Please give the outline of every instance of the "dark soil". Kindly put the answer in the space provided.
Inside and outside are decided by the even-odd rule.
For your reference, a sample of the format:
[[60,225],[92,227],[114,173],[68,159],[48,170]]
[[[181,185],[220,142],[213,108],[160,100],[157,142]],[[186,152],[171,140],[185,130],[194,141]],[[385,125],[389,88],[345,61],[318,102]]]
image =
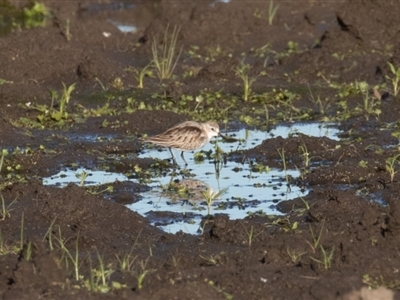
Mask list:
[[[9,213],[0,212],[0,295],[2,299],[388,299],[400,299],[400,187],[397,173],[392,183],[385,160],[398,154],[398,125],[400,102],[385,76],[391,74],[387,62],[400,66],[399,27],[400,5],[395,1],[275,1],[279,8],[272,25],[268,24],[269,1],[235,1],[224,3],[216,1],[43,1],[52,13],[46,26],[30,29],[18,29],[0,38],[0,76],[1,148],[9,150],[1,170],[1,194]],[[206,89],[210,92],[222,91],[224,98],[237,99],[232,114],[218,120],[221,124],[228,120],[235,126],[241,112],[263,104],[241,101],[242,85],[234,70],[245,56],[254,75],[264,70],[268,75],[258,77],[251,90],[256,95],[279,89],[298,93],[294,106],[309,113],[309,120],[341,120],[339,124],[344,133],[341,141],[303,136],[267,139],[259,146],[242,153],[234,153],[227,159],[240,160],[244,156],[275,168],[280,158],[276,149],[284,147],[289,167],[299,166],[302,161],[298,146],[305,145],[309,151],[312,165],[309,173],[292,183],[309,188],[311,192],[303,199],[279,203],[279,209],[288,215],[278,218],[255,216],[233,221],[221,213],[208,220],[203,235],[168,234],[150,225],[148,220],[122,205],[136,200],[147,186],[130,183],[116,183],[112,193],[94,195],[73,184],[60,188],[44,186],[40,178],[55,174],[68,166],[97,167],[119,172],[133,172],[135,165],[148,170],[154,160],[136,158],[142,147],[139,136],[158,133],[182,121],[191,119],[190,114],[176,113],[182,95],[197,95]],[[136,80],[126,67],[144,68],[152,59],[151,44],[154,38],[160,39],[168,26],[179,25],[178,47],[184,47],[173,80],[166,80],[162,86],[156,77],[144,77],[144,89],[138,89]],[[68,107],[72,114],[101,107],[108,102],[112,111],[106,115],[69,120],[60,128],[49,122],[38,128],[36,120],[39,112],[26,106],[51,105],[49,90],[61,91],[63,82],[67,86],[77,83]],[[352,114],[345,118],[346,110],[338,103],[344,99],[350,111],[355,111],[362,98],[359,94],[341,98],[328,81],[343,83],[366,81],[381,94],[380,115]],[[103,257],[104,268],[115,270],[107,281],[107,292],[89,291],[91,270],[100,270],[98,254]],[[76,280],[73,264],[66,265],[59,242],[63,240],[73,257],[78,248],[80,278]],[[129,111],[124,109],[130,96],[158,109]],[[111,21],[137,25],[137,32],[121,33]],[[313,100],[308,87],[329,104],[323,114]],[[122,270],[118,260],[131,253],[130,270]],[[256,54],[256,50],[269,43],[271,47],[270,57]],[[277,120],[297,122],[296,115],[283,118],[275,111],[270,115]],[[76,136],[102,136],[113,135],[113,139],[81,140]],[[154,93],[164,94],[171,105],[163,108]],[[26,7],[28,1],[9,1],[17,8]],[[323,251],[333,256],[328,265],[323,265]],[[199,46],[196,52],[203,60],[189,54],[193,46]],[[295,51],[288,51],[288,42],[298,43]],[[222,101],[210,104],[222,110],[225,105]],[[255,232],[250,244],[247,233]],[[187,103],[187,108],[193,109],[196,104]],[[67,19],[71,36],[68,41]],[[183,76],[191,70],[193,76]],[[280,56],[271,53],[288,53]]]

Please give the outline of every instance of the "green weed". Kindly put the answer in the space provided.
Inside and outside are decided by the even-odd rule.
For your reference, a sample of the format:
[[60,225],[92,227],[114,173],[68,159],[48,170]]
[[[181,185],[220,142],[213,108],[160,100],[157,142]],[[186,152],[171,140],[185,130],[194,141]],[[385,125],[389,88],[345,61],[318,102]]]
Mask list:
[[385,162],[385,167],[386,171],[388,171],[390,175],[390,182],[393,182],[395,174],[399,171],[396,171],[395,168],[395,164],[399,162],[398,158],[400,157],[400,154],[399,154],[392,157],[387,158]]
[[123,271],[129,271],[129,272],[133,271],[132,267],[137,257],[132,255],[133,250],[135,249],[138,244],[138,241],[142,231],[141,229],[131,248],[130,252],[124,255],[123,258],[121,258],[116,254],[117,259],[119,263],[120,269]]
[[396,97],[398,94],[400,90],[400,67],[398,68],[395,67],[392,63],[388,62],[392,76],[386,75],[386,79],[390,81],[392,85],[393,89],[393,95]]
[[254,165],[252,163],[251,166],[251,172],[260,173],[268,173],[272,170],[271,167],[263,165],[259,163],[258,163]]
[[310,205],[308,201],[307,201],[303,198],[301,196],[300,200],[301,199],[304,205],[306,211],[310,210],[311,205]]
[[212,204],[213,204],[215,200],[222,196],[224,194],[225,194],[228,189],[227,188],[223,189],[218,192],[214,192],[212,189],[208,188],[207,189],[206,191],[201,191],[202,194],[206,202],[208,211],[208,215],[212,214],[211,213]]
[[119,266],[122,271],[126,271],[131,272],[133,271],[133,267],[135,260],[136,262],[137,256],[132,256],[132,250],[134,249],[131,249],[131,251],[129,253],[124,255],[123,258],[120,258],[117,254],[117,259],[119,263]]
[[360,82],[356,81],[355,85],[360,94],[362,95],[363,99],[363,105],[362,109],[364,113],[366,120],[369,120],[369,116],[373,114],[374,115],[378,118],[381,113],[381,109],[379,107],[381,102],[374,97],[369,94],[370,87],[368,83],[364,82]]
[[308,170],[310,166],[310,154],[304,141],[302,141],[302,145],[299,146],[300,155],[303,157],[304,167],[304,168]]
[[41,27],[45,26],[47,18],[51,15],[48,9],[43,3],[39,3],[35,1],[29,1],[22,8],[20,4],[16,7],[12,5],[9,1],[3,0],[5,1],[0,1],[0,5],[2,12],[2,26],[1,30],[3,35],[7,33],[11,32],[15,29],[21,30],[23,28],[30,28]]
[[65,244],[67,240],[64,240],[61,233],[61,229],[59,226],[59,236],[55,238],[58,242],[62,253],[61,260],[61,261],[65,260],[65,263],[68,270],[69,266],[69,261],[73,264],[74,270],[75,280],[79,281],[81,277],[80,274],[80,266],[81,264],[79,258],[78,244],[79,238],[79,233],[77,236],[75,244],[75,255],[72,254],[66,246]]
[[27,28],[32,28],[44,26],[45,24],[46,16],[47,18],[50,14],[48,8],[43,3],[33,2],[33,3],[30,7],[26,7],[23,9],[24,27]]
[[228,53],[226,52],[228,51],[223,50],[221,46],[219,44],[215,46],[209,46],[205,47],[207,54],[205,58],[205,61],[208,62],[214,62],[217,58],[218,57],[222,56],[227,57],[232,57],[232,54]]
[[322,259],[320,260],[313,257],[310,257],[312,260],[322,265],[323,265],[326,270],[330,268],[331,268],[333,257],[334,251],[334,247],[332,247],[332,249],[328,254],[325,248],[321,245],[320,247],[322,255]]
[[[64,120],[67,120],[69,116],[67,109],[71,96],[71,95],[75,88],[75,83],[67,87],[63,82],[63,89],[60,96],[56,90],[50,90],[51,102],[50,106],[46,105],[31,105],[29,102],[24,108],[31,108],[40,112],[41,113],[37,116],[37,120],[42,124],[46,122],[54,121],[62,125]],[[58,102],[58,106],[59,106],[58,110],[54,108],[55,102]]]
[[65,24],[65,31],[64,29],[63,34],[68,42],[72,39],[72,35],[70,31],[70,20],[68,17]]
[[254,234],[254,228],[252,225],[249,230],[241,223],[240,223],[245,231],[247,238],[247,242],[250,249],[251,246],[254,238],[255,238],[261,234],[264,232],[262,230],[256,234]]
[[287,248],[287,253],[289,256],[292,262],[297,265],[298,264],[300,263],[301,259],[302,256],[308,252],[306,252],[298,253],[297,251],[293,250],[291,250],[288,246]]
[[3,255],[8,253],[9,251],[8,252],[8,247],[6,246],[2,233],[0,228],[0,255]]
[[89,255],[90,269],[90,275],[89,280],[85,281],[85,285],[90,291],[106,293],[110,291],[111,289],[110,284],[109,286],[110,277],[115,271],[109,265],[107,269],[106,268],[104,263],[104,259],[99,253],[97,249],[96,251],[99,264],[99,268],[97,269],[92,268],[92,264],[90,256]]
[[285,155],[284,148],[280,148],[282,149],[277,149],[277,151],[279,154],[279,155],[281,158],[283,166],[283,168],[285,175],[286,182],[289,186],[290,181],[289,176],[287,173],[287,168]]
[[325,99],[325,101],[322,100],[320,95],[319,95],[316,97],[314,97],[314,95],[311,89],[309,84],[307,82],[308,91],[309,89],[310,98],[311,102],[317,105],[319,113],[322,115],[325,115],[326,111],[330,106],[330,101],[327,100],[329,99]]
[[244,101],[248,101],[251,94],[251,88],[254,82],[255,82],[259,75],[254,77],[250,77],[249,74],[251,67],[249,64],[244,63],[243,59],[238,65],[236,68],[235,72],[238,77],[242,80],[243,84],[243,99]]
[[309,119],[310,117],[308,112],[298,108],[292,103],[301,96],[297,94],[289,91],[285,89],[277,89],[273,88],[271,91],[263,95],[260,100],[269,102],[271,108],[277,112],[277,117],[281,120],[291,121],[294,119]]
[[46,238],[48,238],[49,247],[50,251],[53,251],[54,249],[52,236],[53,234],[53,227],[57,219],[57,217],[56,216],[50,225],[42,241],[45,241]]
[[216,290],[216,291],[220,293],[224,296],[226,300],[232,300],[234,298],[233,295],[226,292],[221,288],[220,288],[216,285],[214,281],[210,280],[208,282],[209,286],[210,286]]
[[165,79],[169,79],[172,75],[181,54],[183,46],[176,55],[176,44],[178,36],[180,30],[176,25],[170,37],[168,34],[169,25],[168,27],[167,25],[161,45],[157,42],[156,38],[153,39],[152,48],[153,62],[158,76],[161,81]]
[[14,81],[9,81],[2,78],[0,78],[0,86],[4,84],[12,84],[13,82]]
[[261,11],[257,8],[256,7],[255,13],[254,11],[253,16],[259,19],[261,19],[262,15]]
[[11,203],[6,206],[5,201],[5,200],[2,194],[0,192],[1,204],[1,210],[0,215],[1,213],[0,221],[4,221],[6,218],[10,218],[10,212],[13,210],[9,208],[16,202],[17,198],[14,199]]
[[269,4],[268,15],[268,21],[269,25],[272,25],[274,19],[278,10],[279,6],[279,4],[278,3],[275,7],[272,0],[270,0]]
[[6,254],[8,251],[6,249],[5,242],[0,228],[0,255]]
[[200,258],[202,258],[207,266],[214,266],[219,264],[220,259],[219,255],[210,255],[206,256],[200,255]]
[[146,276],[150,273],[154,271],[155,270],[151,270],[147,269],[148,258],[144,261],[140,261],[139,266],[140,266],[140,270],[139,272],[135,272],[137,280],[137,289],[140,290],[143,288],[144,280]]
[[266,44],[258,48],[254,47],[251,48],[250,51],[255,57],[261,58],[265,58],[263,66],[265,68],[267,65],[269,58],[269,54],[273,54],[275,53],[271,48],[271,44],[269,43]]
[[82,173],[77,173],[75,174],[76,178],[78,178],[80,181],[79,186],[82,187],[85,185],[85,182],[87,178],[90,174],[88,172],[84,171],[80,172]]
[[270,225],[278,226],[286,232],[288,232],[292,230],[295,231],[298,227],[298,223],[297,221],[292,223],[289,218],[285,217],[287,218],[278,218],[270,223],[266,223],[267,226],[272,226]]
[[1,228],[0,231],[0,255],[12,254],[14,255],[18,254],[21,250],[20,245],[19,246],[17,245],[11,246],[7,245],[2,233]]
[[153,74],[151,70],[150,69],[153,65],[153,61],[151,61],[151,62],[141,69],[139,69],[132,67],[128,68],[128,71],[132,73],[134,77],[137,81],[138,82],[137,87],[141,89],[145,88],[144,87],[144,77],[147,76],[152,76]]
[[322,237],[322,235],[324,228],[324,224],[323,222],[319,233],[318,236],[316,236],[311,226],[311,224],[309,225],[309,229],[312,239],[312,244],[308,242],[312,248],[314,252],[319,245]]
[[363,168],[367,168],[368,166],[368,161],[361,160],[358,164],[358,166],[359,166]]
[[28,242],[24,248],[23,249],[24,254],[24,258],[26,261],[30,261],[32,258],[32,243],[33,242],[29,241]]
[[67,119],[66,118],[68,117],[68,113],[66,111],[67,106],[69,103],[71,96],[71,95],[75,88],[75,83],[70,85],[68,88],[63,82],[63,88],[60,99],[58,96],[57,92],[53,91],[52,96],[52,102],[51,109],[53,110],[53,106],[54,100],[58,100],[58,98],[59,98],[59,109],[58,111],[54,111],[51,114],[51,118],[56,121],[60,121],[63,118]]
[[[220,45],[212,46],[206,46],[204,49],[206,53],[205,55],[202,55],[197,52],[200,50],[200,47],[195,45],[191,45],[188,54],[193,58],[199,59],[204,62],[213,62],[217,59],[216,58],[221,56],[228,57],[232,57],[232,54],[227,52],[228,51],[224,51]],[[196,73],[198,73],[199,69],[191,67],[191,70],[189,70],[190,76],[192,76]]]
[[118,91],[122,91],[124,89],[124,85],[123,80],[119,77],[117,77],[113,79],[109,84],[110,86]]
[[0,161],[0,174],[1,172],[3,167],[5,155],[9,154],[8,153],[8,151],[4,149],[3,149],[1,154]]

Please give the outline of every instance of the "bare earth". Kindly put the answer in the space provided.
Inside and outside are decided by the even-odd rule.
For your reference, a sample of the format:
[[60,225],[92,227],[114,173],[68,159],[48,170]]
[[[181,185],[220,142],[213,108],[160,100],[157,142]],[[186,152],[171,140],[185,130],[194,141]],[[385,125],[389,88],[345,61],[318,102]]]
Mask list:
[[[0,235],[0,298],[8,299],[400,299],[400,214],[398,173],[391,182],[386,160],[397,155],[400,102],[386,76],[391,74],[387,61],[400,66],[399,24],[400,6],[396,1],[274,1],[279,7],[272,24],[268,23],[269,1],[234,1],[227,3],[208,1],[44,1],[53,16],[44,27],[14,31],[0,38],[0,96],[1,148],[9,150],[1,170],[1,194],[9,214],[1,210]],[[155,134],[194,116],[183,112],[193,110],[197,103],[183,100],[182,95],[196,96],[205,91],[222,93],[224,99],[232,99],[233,106],[215,121],[230,124],[246,114],[251,115],[252,107],[264,109],[264,103],[241,100],[243,89],[235,70],[243,58],[251,67],[252,77],[264,71],[266,75],[257,77],[252,89],[253,96],[281,89],[296,94],[290,114],[283,116],[271,108],[271,119],[287,122],[306,120],[336,120],[344,133],[341,141],[303,136],[267,139],[259,146],[227,158],[239,161],[245,156],[263,165],[278,167],[280,158],[276,149],[284,148],[290,168],[303,164],[298,147],[305,144],[314,163],[309,173],[291,183],[311,189],[306,198],[278,204],[280,209],[288,215],[279,219],[260,215],[233,222],[220,213],[209,220],[202,235],[169,234],[150,225],[148,220],[122,205],[136,200],[147,186],[130,183],[115,183],[113,193],[92,194],[75,184],[62,188],[44,186],[40,178],[55,174],[69,166],[95,167],[123,173],[134,172],[135,165],[147,171],[154,161],[135,157],[143,147],[138,137],[144,134]],[[127,67],[144,68],[152,59],[151,45],[154,37],[160,41],[168,24],[171,32],[175,24],[180,26],[177,50],[184,46],[173,78],[160,83],[156,76],[145,76],[143,89],[137,88],[137,81]],[[51,104],[50,90],[62,91],[62,82],[67,86],[77,83],[67,108],[71,115],[87,114],[85,118],[66,121],[62,128],[47,123],[38,129],[37,117],[41,113],[31,107]],[[363,101],[361,95],[339,95],[332,83],[348,84],[355,81],[369,83],[368,93],[378,101],[380,114],[353,113]],[[205,113],[197,117],[207,119],[207,109],[224,110],[229,104],[217,98],[214,102],[201,103]],[[102,287],[98,254],[103,257],[104,269],[114,271]],[[114,21],[138,26],[135,33],[123,33],[114,25]],[[66,257],[60,244],[64,244],[74,258],[78,248],[78,281],[71,258]],[[72,137],[88,135],[104,137],[110,134],[120,137],[114,140],[81,140]],[[127,110],[129,97],[146,108]],[[125,271],[119,262],[130,253],[130,264]],[[326,100],[323,113],[316,103],[317,97]],[[92,112],[108,103],[107,114]],[[23,7],[27,1],[9,1],[17,7]],[[91,277],[97,284],[97,291],[90,291]],[[268,42],[272,51],[261,52]],[[254,234],[250,243],[248,233],[252,230]],[[373,94],[373,86],[382,97]],[[382,199],[384,205],[372,200]],[[15,153],[16,146],[23,152]]]

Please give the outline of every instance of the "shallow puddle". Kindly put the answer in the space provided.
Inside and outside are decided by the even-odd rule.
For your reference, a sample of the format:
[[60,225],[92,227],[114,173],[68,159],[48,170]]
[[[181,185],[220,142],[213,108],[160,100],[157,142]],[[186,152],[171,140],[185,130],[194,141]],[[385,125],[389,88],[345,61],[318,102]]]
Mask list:
[[[296,178],[301,173],[297,170],[272,169],[254,173],[254,167],[247,162],[240,163],[229,161],[224,164],[215,164],[213,160],[200,163],[195,162],[193,153],[185,152],[185,158],[188,163],[187,168],[190,172],[190,178],[179,175],[171,175],[154,179],[149,185],[152,187],[151,191],[142,194],[143,200],[127,206],[145,216],[150,211],[153,223],[168,232],[174,233],[180,230],[192,234],[198,232],[201,218],[208,215],[208,206],[205,200],[204,193],[217,193],[221,191],[226,191],[211,205],[211,214],[220,213],[228,214],[231,219],[241,219],[251,214],[280,214],[276,209],[276,204],[284,200],[290,200],[300,196],[304,196],[307,192],[296,186],[288,186],[286,176]],[[225,143],[220,138],[217,143],[224,153],[239,150],[244,150],[256,147],[266,139],[279,136],[285,138],[300,133],[317,137],[325,136],[338,141],[338,129],[331,127],[327,124],[308,123],[310,124],[297,124],[289,126],[279,126],[269,132],[254,130],[243,129],[228,134],[239,141],[234,143]],[[167,149],[148,149],[138,157],[150,157],[160,159],[170,159],[171,155]],[[172,150],[179,165],[184,169],[184,163],[180,156],[180,152]],[[211,151],[215,153],[216,145],[211,143],[202,148],[203,152]],[[165,217],[164,211],[179,213],[180,216],[174,215],[169,219]],[[173,189],[167,189],[172,184]]]
[[[152,178],[148,184],[151,188],[150,192],[142,193],[140,201],[127,205],[131,209],[149,218],[151,223],[168,232],[174,233],[181,230],[186,233],[195,234],[201,232],[200,222],[204,216],[220,213],[228,214],[231,219],[241,219],[251,214],[280,214],[276,209],[276,204],[284,200],[289,200],[305,195],[309,192],[288,184],[290,178],[297,178],[300,174],[298,170],[269,169],[264,166],[258,168],[247,161],[240,163],[229,161],[223,162],[212,159],[201,162],[194,161],[194,152],[185,152],[185,158],[188,163],[186,168],[180,156],[180,152],[173,151],[177,161],[180,166],[161,176]],[[222,132],[238,140],[230,144],[220,139],[215,143],[211,143],[205,146],[201,151],[214,153],[217,145],[223,152],[228,153],[232,151],[250,149],[260,144],[266,139],[279,136],[285,138],[298,133],[319,137],[325,136],[337,140],[338,129],[332,127],[328,124],[310,123],[312,124],[297,124],[289,126],[279,126],[269,132],[244,129],[234,132]],[[43,178],[44,184],[51,185],[64,186],[71,182],[87,185],[102,184],[109,182],[135,180],[128,179],[125,175],[91,170],[77,169],[79,170],[67,170],[48,178]],[[148,157],[161,160],[171,158],[168,149],[151,148],[144,151],[138,156],[142,158]],[[207,204],[206,198],[215,198]]]
[[99,185],[103,184],[112,183],[116,181],[127,181],[128,179],[125,175],[116,173],[112,173],[103,171],[95,170],[88,170],[84,168],[80,168],[75,170],[69,169],[62,171],[55,175],[49,177],[43,178],[43,184],[48,185],[61,187],[65,187],[70,183],[74,183],[78,185],[86,186]]
[[117,21],[109,20],[109,22],[118,28],[121,32],[126,33],[136,33],[138,29],[137,26],[136,26],[132,24],[128,24],[122,23]]

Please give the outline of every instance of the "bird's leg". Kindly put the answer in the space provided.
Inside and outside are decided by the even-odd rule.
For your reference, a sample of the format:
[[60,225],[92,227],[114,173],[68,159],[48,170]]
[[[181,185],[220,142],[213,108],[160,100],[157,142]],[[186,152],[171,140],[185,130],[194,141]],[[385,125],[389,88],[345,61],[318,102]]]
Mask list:
[[168,148],[172,157],[172,159],[175,165],[176,164],[177,166],[177,163],[173,154],[171,148]]
[[186,166],[188,166],[188,164],[184,157],[184,153],[182,150],[181,155],[181,156],[183,160],[184,161]]

